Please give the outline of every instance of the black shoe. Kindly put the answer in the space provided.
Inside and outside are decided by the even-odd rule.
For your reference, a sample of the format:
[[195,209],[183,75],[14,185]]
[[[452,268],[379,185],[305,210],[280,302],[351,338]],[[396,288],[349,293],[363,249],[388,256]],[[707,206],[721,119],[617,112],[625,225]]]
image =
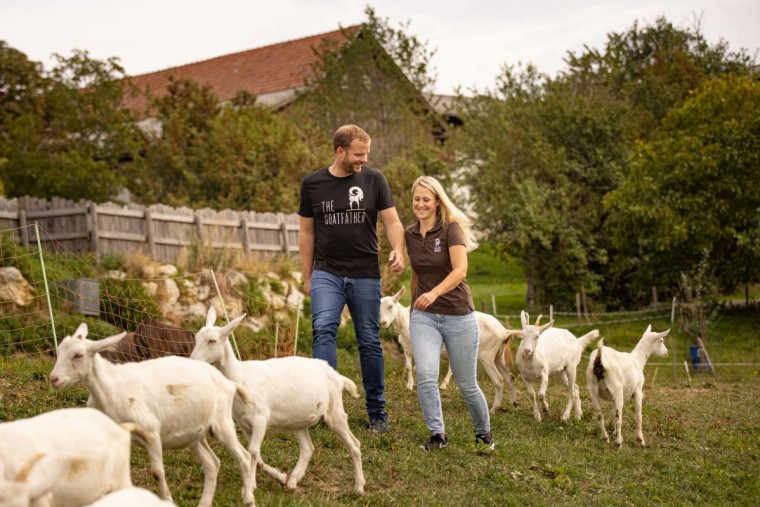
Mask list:
[[448,445],[448,441],[444,433],[438,433],[431,435],[429,442],[420,446],[422,450],[428,452],[444,448]]
[[381,412],[379,413],[369,414],[369,430],[373,432],[382,433],[386,433],[388,430],[388,420],[386,412]]
[[490,431],[483,434],[475,434],[475,444],[480,451],[489,452],[493,452],[495,449],[495,443],[492,436]]

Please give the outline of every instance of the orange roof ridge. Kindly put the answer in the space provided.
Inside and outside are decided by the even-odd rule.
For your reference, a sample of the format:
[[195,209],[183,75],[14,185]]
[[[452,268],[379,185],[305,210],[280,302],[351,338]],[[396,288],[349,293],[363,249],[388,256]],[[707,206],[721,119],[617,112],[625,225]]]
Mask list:
[[[331,40],[340,48],[360,29],[360,25],[354,25],[333,31],[219,56],[182,65],[128,77],[138,90],[149,90],[156,97],[165,96],[168,92],[169,79],[171,75],[178,79],[190,79],[203,86],[208,85],[221,101],[231,100],[238,91],[244,90],[254,95],[268,94],[296,89],[304,85],[308,78],[312,77],[314,72],[313,65],[320,59],[313,49],[322,41]],[[140,116],[146,113],[147,102],[146,95],[139,93],[135,95],[127,93],[122,100],[122,107],[130,109]]]
[[269,44],[266,45],[207,58],[188,63],[160,69],[157,70],[128,76],[133,78],[158,73],[163,73],[169,71],[199,64],[222,58],[239,55],[251,52],[288,44],[305,41],[309,39],[321,39],[340,34],[344,31],[351,35],[361,27],[361,25],[351,25],[347,27],[341,27],[335,30],[314,35],[307,36]]

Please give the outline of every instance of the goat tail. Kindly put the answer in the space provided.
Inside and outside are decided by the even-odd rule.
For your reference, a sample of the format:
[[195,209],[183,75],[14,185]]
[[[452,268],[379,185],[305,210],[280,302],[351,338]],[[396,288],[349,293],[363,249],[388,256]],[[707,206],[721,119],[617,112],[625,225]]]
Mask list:
[[150,444],[151,446],[154,442],[154,436],[143,428],[143,427],[135,423],[131,422],[120,423],[120,426],[134,436],[138,437],[139,439],[143,441],[143,445]]
[[355,398],[359,398],[359,393],[356,384],[350,379],[344,376],[340,375],[339,374],[343,389],[349,392],[350,395]]
[[235,395],[245,404],[249,405],[253,405],[253,401],[249,394],[244,387],[239,384],[235,384],[236,390]]
[[599,329],[595,329],[577,339],[581,346],[581,350],[583,350],[595,339],[599,337]]
[[602,363],[602,352],[604,344],[604,340],[603,338],[598,341],[597,348],[597,354],[594,360],[593,367],[593,371],[594,375],[598,381],[602,381],[605,377],[605,369]]

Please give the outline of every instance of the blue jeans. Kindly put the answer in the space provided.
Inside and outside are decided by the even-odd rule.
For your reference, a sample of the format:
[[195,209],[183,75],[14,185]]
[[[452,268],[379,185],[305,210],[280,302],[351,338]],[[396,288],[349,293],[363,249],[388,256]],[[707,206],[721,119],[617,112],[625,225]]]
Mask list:
[[386,401],[384,397],[384,361],[379,332],[379,314],[381,294],[380,279],[339,277],[320,270],[315,270],[311,277],[311,299],[313,334],[313,357],[326,360],[337,371],[337,355],[336,336],[343,307],[347,303],[353,322],[358,345],[367,410],[370,415],[383,413]]
[[479,345],[479,331],[473,311],[466,315],[445,315],[413,310],[410,321],[410,331],[413,354],[416,365],[416,376],[418,396],[427,428],[432,434],[445,432],[438,382],[442,347],[445,343],[453,376],[468,409],[476,433],[480,434],[490,431],[490,416],[486,399],[477,382],[477,357]]

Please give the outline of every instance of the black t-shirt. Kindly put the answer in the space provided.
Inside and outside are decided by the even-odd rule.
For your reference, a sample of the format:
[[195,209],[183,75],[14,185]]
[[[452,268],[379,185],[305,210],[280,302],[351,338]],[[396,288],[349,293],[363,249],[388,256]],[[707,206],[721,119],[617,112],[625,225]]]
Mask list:
[[378,244],[376,224],[379,211],[393,207],[394,203],[390,188],[384,176],[378,170],[364,167],[361,172],[345,177],[334,177],[326,167],[306,176],[301,184],[299,216],[314,218],[314,269],[326,271],[334,275],[356,278],[380,278],[378,258]]

